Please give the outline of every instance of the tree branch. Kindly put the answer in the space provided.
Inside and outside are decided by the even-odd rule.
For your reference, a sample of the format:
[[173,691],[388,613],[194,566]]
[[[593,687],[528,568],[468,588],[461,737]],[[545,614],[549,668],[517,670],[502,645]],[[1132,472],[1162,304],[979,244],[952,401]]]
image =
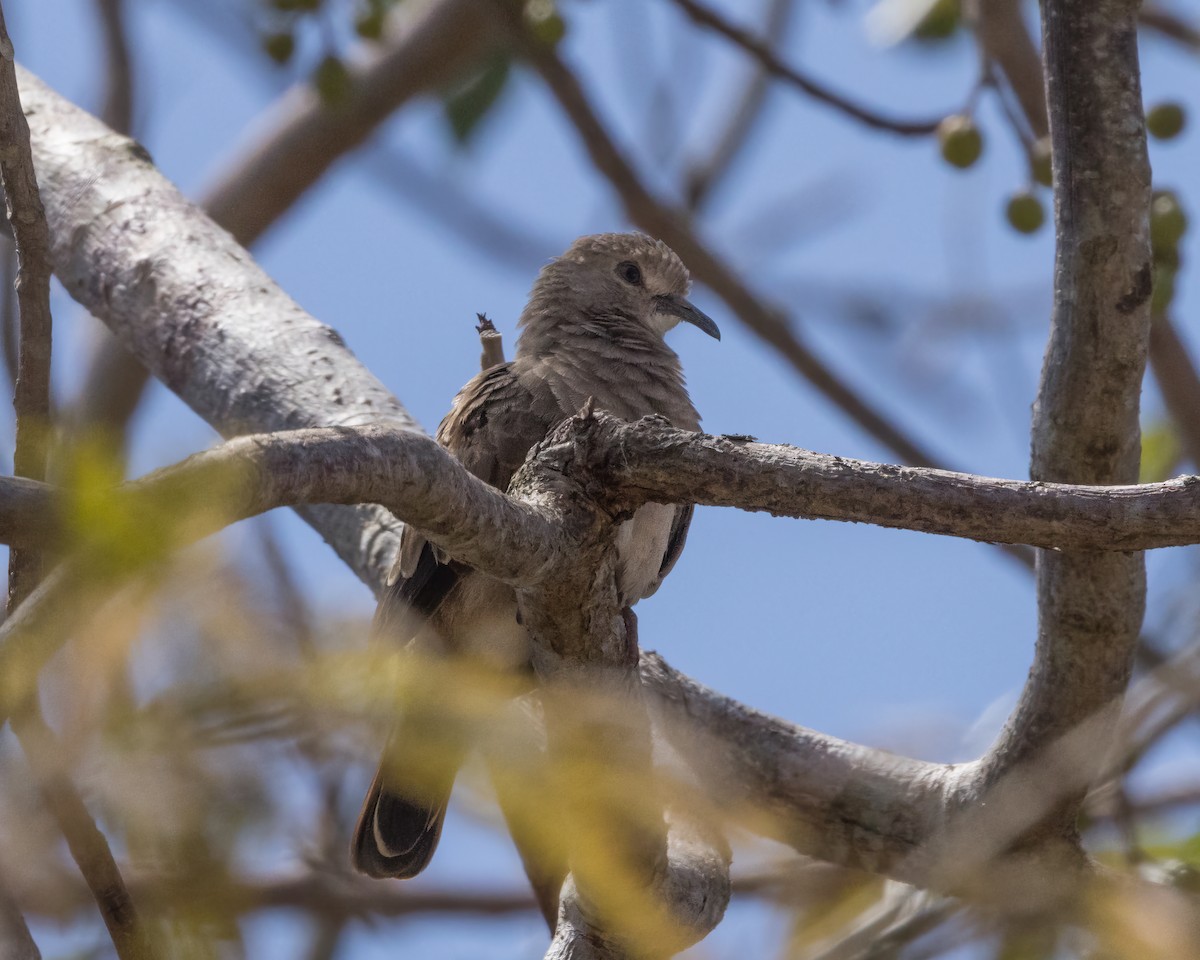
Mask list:
[[[722,129],[713,139],[713,145],[705,157],[690,164],[683,178],[685,205],[693,212],[700,210],[711,195],[714,188],[727,173],[745,146],[767,103],[771,73],[760,60],[754,67],[733,107],[728,112]],[[781,46],[796,7],[792,0],[770,0],[761,32],[764,44],[773,52]]]
[[1020,0],[971,0],[970,10],[976,37],[984,57],[996,65],[1019,103],[1034,140],[1047,136],[1049,129],[1044,81],[1038,50],[1026,26]]
[[130,135],[133,131],[134,97],[133,70],[126,28],[126,16],[125,0],[94,0],[104,39],[106,64],[103,106],[100,115],[102,121],[119,133]]
[[[1140,456],[1138,410],[1149,335],[1151,272],[1148,220],[1150,185],[1136,47],[1136,3],[1126,0],[1043,0],[1043,32],[1053,151],[1057,247],[1054,310],[1040,389],[1034,411],[1031,474],[1035,480],[1118,484],[1136,481]],[[1096,740],[1077,749],[1077,761],[1094,774],[1101,762],[1130,672],[1145,601],[1143,557],[1080,550],[1067,553],[1042,552],[1038,561],[1039,626],[1034,664],[1018,707],[984,763],[991,778],[1010,775],[1052,741],[1087,729]],[[1047,831],[1071,835],[1082,791],[1065,795]],[[1062,772],[1030,769],[1023,776],[1045,779]]]
[[[16,419],[16,439],[13,460],[15,475],[40,481],[45,475],[51,412],[50,371],[52,321],[49,300],[49,286],[51,273],[50,238],[30,147],[30,132],[23,111],[14,68],[13,49],[0,7],[0,145],[0,173],[19,263],[16,284],[20,320],[14,400]],[[33,549],[23,549],[10,553],[8,577],[8,606],[10,610],[20,603],[40,576],[41,556]]]
[[[647,502],[723,506],[790,517],[860,523],[991,542],[1028,544],[1049,549],[1121,552],[1200,544],[1200,476],[1125,486],[1078,485],[1012,480],[869,462],[811,452],[797,447],[677,430],[656,417],[629,423],[599,411],[592,418],[567,421],[534,456],[533,469],[547,469],[557,449],[571,449],[567,471],[588,489],[603,488],[604,502],[615,512],[630,511]],[[156,518],[165,534],[188,544],[227,525],[277,508],[327,504],[377,503],[429,535],[452,555],[510,583],[531,586],[541,582],[546,570],[559,563],[557,527],[535,506],[506,495],[469,474],[445,449],[424,435],[381,426],[318,428],[239,437],[112,490],[115,510]],[[45,483],[0,477],[0,543],[49,542],[64,546],[64,504],[71,495]]]
[[1200,27],[1162,8],[1159,4],[1147,3],[1140,12],[1139,23],[1144,27],[1194,50],[1200,50]]
[[[453,80],[493,44],[487,7],[479,0],[432,0],[405,10],[392,21],[402,21],[382,46],[373,46],[361,65],[351,64],[348,97],[335,106],[326,105],[307,82],[300,82],[271,107],[268,115],[251,126],[260,132],[210,189],[200,205],[243,246],[250,246],[340,159],[361,145],[395,111],[416,96]],[[101,425],[119,437],[138,405],[150,372],[138,358],[129,355],[126,343],[105,338],[97,348],[88,369],[77,406],[80,423]]]
[[933,118],[912,121],[893,118],[857,104],[786,64],[778,57],[769,44],[731,23],[718,14],[694,0],[672,0],[693,21],[721,35],[756,59],[768,73],[799,89],[813,99],[830,107],[870,128],[905,136],[927,136],[933,134],[944,115]]
[[[352,355],[336,332],[305,314],[222,230],[206,218],[154,169],[142,149],[60,98],[29,73],[19,69],[23,100],[30,111],[35,157],[45,189],[56,273],[70,293],[117,334],[128,350],[206,420],[228,435],[257,430],[290,429],[309,425],[387,423],[403,429],[419,429],[397,401]],[[381,584],[396,549],[395,521],[377,508],[313,507],[303,513],[358,575],[374,588]],[[253,385],[243,380],[246,370],[270,371],[265,381]]]

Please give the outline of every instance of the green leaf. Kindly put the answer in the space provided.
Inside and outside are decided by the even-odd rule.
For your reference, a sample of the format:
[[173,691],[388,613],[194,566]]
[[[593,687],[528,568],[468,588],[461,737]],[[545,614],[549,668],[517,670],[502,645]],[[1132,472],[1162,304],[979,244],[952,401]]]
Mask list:
[[479,72],[444,98],[444,110],[454,138],[459,145],[465,145],[477,128],[479,123],[499,98],[509,75],[511,62],[507,55],[497,54],[489,60]]
[[382,37],[384,20],[384,12],[380,9],[376,8],[365,13],[358,18],[355,23],[355,30],[360,37],[370,40],[378,40]]
[[326,104],[335,105],[343,102],[348,98],[351,87],[351,80],[344,63],[337,56],[329,55],[324,58],[314,72],[312,79],[313,84],[321,98]]
[[1150,425],[1142,432],[1140,473],[1139,478],[1142,483],[1158,482],[1169,478],[1179,460],[1181,452],[1181,446],[1173,424],[1164,420]]
[[287,63],[293,55],[295,50],[295,41],[293,35],[289,32],[281,32],[265,36],[262,41],[263,48],[270,58],[278,64],[282,65]]

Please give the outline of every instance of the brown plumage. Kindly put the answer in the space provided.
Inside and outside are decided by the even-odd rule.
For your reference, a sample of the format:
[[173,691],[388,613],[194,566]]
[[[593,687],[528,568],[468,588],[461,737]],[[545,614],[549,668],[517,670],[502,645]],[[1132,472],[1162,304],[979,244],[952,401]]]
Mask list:
[[[503,490],[531,447],[593,396],[596,407],[630,420],[657,413],[681,429],[697,430],[700,419],[688,396],[677,355],[664,343],[663,335],[683,319],[719,339],[715,324],[685,299],[690,281],[685,266],[665,244],[637,234],[605,234],[581,238],[540,272],[520,321],[521,332],[514,360],[483,371],[460,391],[436,436],[474,475]],[[406,527],[391,585],[376,613],[375,630],[391,639],[408,642],[423,652],[478,656],[500,667],[519,668],[528,660],[528,640],[519,622],[512,588],[450,560],[416,531]],[[397,722],[363,807],[351,847],[356,869],[375,877],[413,877],[426,866],[436,847],[453,781],[468,745],[454,723],[414,708]],[[654,593],[683,548],[692,507],[647,504],[618,530],[618,588],[627,606]]]

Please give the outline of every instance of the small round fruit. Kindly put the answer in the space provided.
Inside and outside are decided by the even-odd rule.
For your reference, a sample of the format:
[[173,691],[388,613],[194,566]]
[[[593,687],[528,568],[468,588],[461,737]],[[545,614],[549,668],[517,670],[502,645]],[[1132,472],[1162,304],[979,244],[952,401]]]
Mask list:
[[943,158],[952,165],[961,169],[970,168],[982,154],[983,144],[981,133],[968,115],[952,115],[942,120],[937,129],[937,133]]
[[1150,230],[1152,246],[1156,250],[1173,250],[1186,232],[1188,224],[1187,216],[1180,205],[1176,194],[1172,191],[1156,191],[1153,197],[1150,210]]
[[1052,186],[1052,170],[1051,143],[1049,137],[1042,137],[1032,145],[1030,152],[1030,170],[1032,178],[1038,183],[1044,186]]
[[1186,115],[1184,109],[1180,104],[1173,102],[1165,102],[1155,106],[1147,113],[1146,122],[1149,133],[1158,139],[1163,140],[1173,139],[1180,134],[1186,124]]
[[1031,234],[1037,231],[1043,224],[1045,220],[1045,212],[1042,202],[1033,193],[1026,191],[1021,191],[1011,196],[1008,202],[1006,210],[1006,216],[1011,226],[1017,231],[1024,234]]

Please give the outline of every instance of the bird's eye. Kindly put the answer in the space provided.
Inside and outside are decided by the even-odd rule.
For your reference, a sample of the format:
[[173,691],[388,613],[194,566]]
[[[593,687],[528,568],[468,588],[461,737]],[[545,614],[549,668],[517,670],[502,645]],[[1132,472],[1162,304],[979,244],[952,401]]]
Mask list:
[[618,264],[617,271],[620,277],[628,283],[635,286],[640,286],[643,280],[641,271],[636,263],[630,261],[626,261]]

